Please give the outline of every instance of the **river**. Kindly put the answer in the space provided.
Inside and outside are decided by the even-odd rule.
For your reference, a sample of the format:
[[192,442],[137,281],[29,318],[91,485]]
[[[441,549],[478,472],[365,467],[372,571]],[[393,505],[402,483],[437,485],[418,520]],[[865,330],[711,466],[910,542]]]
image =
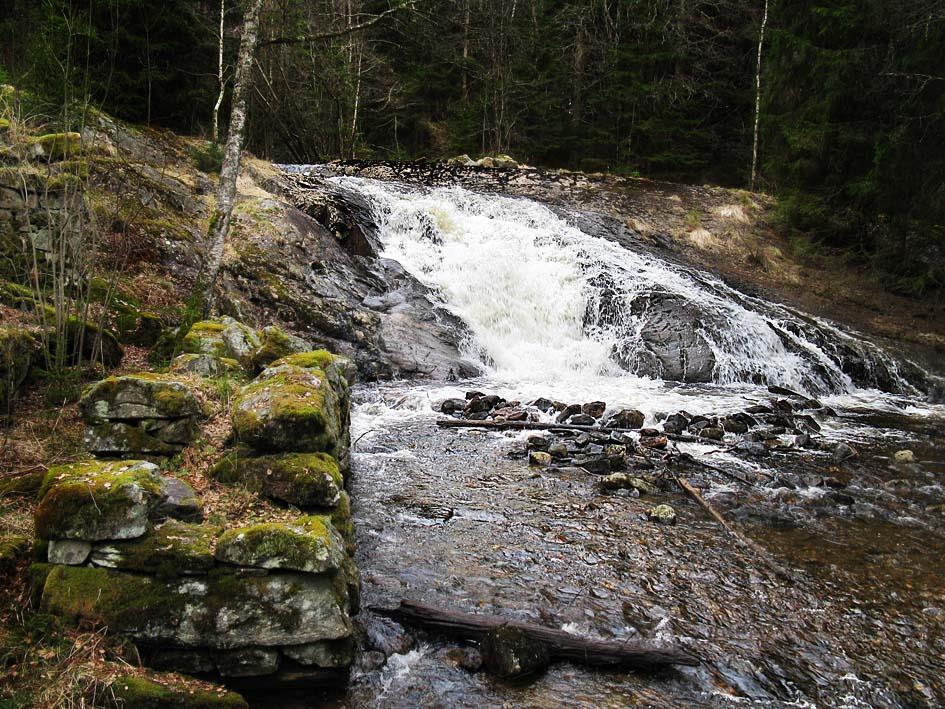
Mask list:
[[[334,185],[369,200],[385,257],[396,260],[431,291],[431,307],[444,308],[465,323],[464,356],[484,373],[478,379],[450,382],[407,381],[360,385],[354,395],[352,491],[365,607],[394,605],[402,598],[540,623],[596,638],[643,638],[681,645],[702,659],[702,665],[654,674],[604,672],[558,663],[532,682],[514,685],[457,666],[457,643],[403,629],[369,610],[361,613],[367,639],[344,703],[349,706],[849,706],[936,706],[945,700],[945,488],[945,408],[927,403],[914,379],[901,374],[897,359],[837,326],[739,292],[716,278],[581,229],[579,221],[530,200],[476,194],[457,187],[427,189],[354,178],[332,178]],[[437,428],[440,402],[476,390],[523,402],[545,397],[567,403],[606,401],[608,412],[638,408],[652,428],[674,412],[722,416],[777,402],[769,386],[788,387],[816,400],[814,444],[803,446],[788,431],[766,457],[745,456],[733,447],[738,435],[671,446],[713,466],[672,462],[734,526],[798,575],[795,584],[778,579],[674,485],[641,497],[601,492],[595,476],[575,466],[530,467],[525,454],[528,433]],[[659,502],[672,504],[679,523],[666,527],[647,520],[646,511]],[[857,455],[841,461],[834,452],[840,442],[854,446]]]

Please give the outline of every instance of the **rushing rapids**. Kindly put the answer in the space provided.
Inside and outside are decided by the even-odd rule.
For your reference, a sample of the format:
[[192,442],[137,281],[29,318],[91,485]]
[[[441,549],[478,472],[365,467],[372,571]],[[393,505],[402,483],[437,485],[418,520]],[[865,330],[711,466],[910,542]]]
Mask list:
[[336,177],[338,186],[366,198],[386,257],[399,261],[413,276],[432,289],[435,298],[470,328],[464,353],[487,372],[504,381],[580,381],[636,375],[665,380],[725,384],[778,384],[815,395],[848,393],[858,388],[876,388],[898,393],[918,393],[884,352],[822,321],[739,292],[710,275],[665,260],[598,235],[587,234],[567,218],[532,200],[477,194],[458,187],[418,189],[371,180]]
[[[944,597],[940,557],[945,551],[943,409],[922,400],[927,381],[921,371],[834,325],[738,291],[711,275],[661,257],[609,223],[526,199],[476,193],[456,186],[419,186],[332,175],[325,171],[329,187],[357,204],[386,273],[394,262],[425,288],[404,298],[392,289],[367,295],[392,319],[405,304],[449,312],[462,326],[461,353],[481,374],[465,381],[398,381],[360,386],[354,394],[352,482],[365,607],[394,605],[401,597],[560,628],[587,637],[664,641],[682,645],[704,664],[651,675],[604,673],[558,664],[528,686],[509,685],[467,669],[455,643],[407,629],[363,610],[364,646],[345,704],[352,706],[732,706],[934,706],[945,697]],[[543,396],[569,403],[605,400],[610,411],[629,406],[644,412],[647,426],[660,426],[665,414],[683,410],[722,416],[773,403],[768,384],[803,391],[837,414],[821,415],[813,447],[795,447],[790,435],[765,458],[742,457],[728,440],[678,443],[679,450],[737,475],[725,477],[697,464],[680,470],[735,526],[800,576],[792,585],[776,579],[677,489],[641,497],[600,492],[594,476],[579,467],[529,468],[523,457],[527,434],[442,430],[435,426],[441,401],[478,389],[525,402]],[[659,527],[645,519],[649,507],[669,501],[680,516],[676,527]],[[860,455],[846,464],[831,453],[837,444],[854,445]],[[908,446],[916,460],[898,459],[892,453]]]

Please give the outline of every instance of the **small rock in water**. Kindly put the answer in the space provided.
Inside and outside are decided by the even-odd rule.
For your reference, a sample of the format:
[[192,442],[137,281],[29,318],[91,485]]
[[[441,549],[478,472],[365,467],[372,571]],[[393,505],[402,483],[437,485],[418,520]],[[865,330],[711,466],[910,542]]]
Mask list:
[[666,504],[661,504],[649,510],[647,515],[649,520],[660,524],[669,525],[675,525],[677,521],[677,516],[674,509],[670,506]]
[[669,434],[678,434],[685,430],[689,425],[691,419],[682,413],[677,413],[667,417],[663,424],[663,431]]
[[583,413],[579,413],[570,417],[568,423],[575,425],[590,426],[595,425],[597,422],[594,417]]
[[556,418],[556,422],[563,423],[573,416],[581,412],[581,405],[577,404],[570,404],[561,411]]
[[573,460],[574,465],[584,469],[591,474],[604,475],[610,473],[611,467],[608,458],[595,455],[582,455],[580,456],[575,456]]
[[641,446],[652,449],[664,449],[668,444],[668,439],[664,436],[655,436],[653,437],[641,437],[640,442]]
[[911,463],[915,461],[915,457],[914,452],[908,449],[904,449],[895,452],[894,457],[895,461],[901,463]]
[[602,401],[595,401],[583,404],[582,409],[583,414],[596,418],[600,418],[604,413],[606,409],[606,403]]
[[559,458],[564,458],[569,455],[569,451],[566,445],[560,442],[552,443],[548,448],[547,451],[552,457]]
[[624,473],[613,473],[602,478],[599,482],[600,488],[604,490],[629,489],[637,490],[641,494],[655,494],[658,492],[657,488],[642,478]]
[[841,442],[835,446],[832,452],[832,457],[835,462],[841,462],[850,458],[857,456],[858,452],[850,445]]
[[546,467],[552,464],[552,457],[548,452],[532,450],[529,454],[529,464],[535,466]]
[[609,418],[606,424],[607,427],[614,428],[638,429],[642,427],[645,419],[644,414],[640,411],[632,409],[624,409],[619,411]]
[[530,403],[529,405],[534,407],[546,414],[549,413],[555,409],[554,402],[549,399],[545,398],[538,398]]
[[470,400],[481,397],[485,396],[484,392],[476,391],[467,391],[465,395],[466,400]]
[[699,436],[703,438],[719,441],[722,440],[724,433],[722,428],[711,426],[700,429]]
[[641,428],[640,431],[640,437],[649,437],[660,436],[661,432],[655,428]]
[[358,669],[365,673],[375,671],[384,665],[386,661],[386,657],[382,652],[376,651],[369,651],[359,654],[357,661],[357,665]]
[[537,436],[530,436],[527,441],[526,447],[528,450],[543,451],[547,451],[551,444],[551,443],[547,437],[535,435]]
[[449,398],[442,402],[440,408],[440,412],[444,414],[451,415],[463,412],[467,404],[467,401],[463,399],[453,398]]
[[481,641],[480,648],[483,664],[490,673],[502,678],[513,679],[531,676],[544,671],[550,662],[550,654],[546,645],[532,638],[519,629],[509,626],[501,626],[490,631]]
[[446,652],[448,660],[458,667],[470,672],[477,672],[482,668],[483,660],[481,653],[474,648],[452,648]]

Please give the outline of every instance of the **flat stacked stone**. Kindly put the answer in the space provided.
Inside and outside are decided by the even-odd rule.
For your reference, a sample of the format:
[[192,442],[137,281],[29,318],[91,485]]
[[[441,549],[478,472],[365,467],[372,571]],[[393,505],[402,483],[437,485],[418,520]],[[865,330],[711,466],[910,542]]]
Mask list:
[[174,375],[143,373],[110,377],[93,384],[85,390],[79,403],[80,412],[86,424],[85,445],[90,452],[104,456],[147,455],[171,455],[178,452],[195,439],[199,431],[199,421],[203,414],[202,408],[189,385]]

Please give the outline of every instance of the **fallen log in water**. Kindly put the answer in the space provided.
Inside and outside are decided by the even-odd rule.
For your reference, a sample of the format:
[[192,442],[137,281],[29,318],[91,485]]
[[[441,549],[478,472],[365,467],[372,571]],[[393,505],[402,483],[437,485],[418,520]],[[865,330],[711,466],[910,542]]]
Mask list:
[[[444,428],[479,428],[497,430],[577,431],[603,433],[639,433],[638,429],[559,423],[551,423],[524,421],[504,421],[460,419],[438,419],[437,425]],[[660,435],[674,441],[687,442],[706,441],[693,436],[662,433]]]
[[780,578],[792,582],[798,582],[798,577],[794,573],[777,563],[760,545],[745,537],[731,526],[725,519],[686,479],[674,474],[673,478],[685,492],[713,517],[740,545],[756,554],[759,559]]
[[552,659],[564,660],[591,666],[636,669],[657,669],[672,665],[698,666],[699,659],[678,648],[662,646],[638,641],[611,641],[583,638],[564,631],[528,623],[511,622],[500,617],[437,608],[403,599],[398,607],[393,609],[372,607],[371,610],[399,621],[461,639],[479,641],[491,631],[504,626],[514,628],[546,646]]

